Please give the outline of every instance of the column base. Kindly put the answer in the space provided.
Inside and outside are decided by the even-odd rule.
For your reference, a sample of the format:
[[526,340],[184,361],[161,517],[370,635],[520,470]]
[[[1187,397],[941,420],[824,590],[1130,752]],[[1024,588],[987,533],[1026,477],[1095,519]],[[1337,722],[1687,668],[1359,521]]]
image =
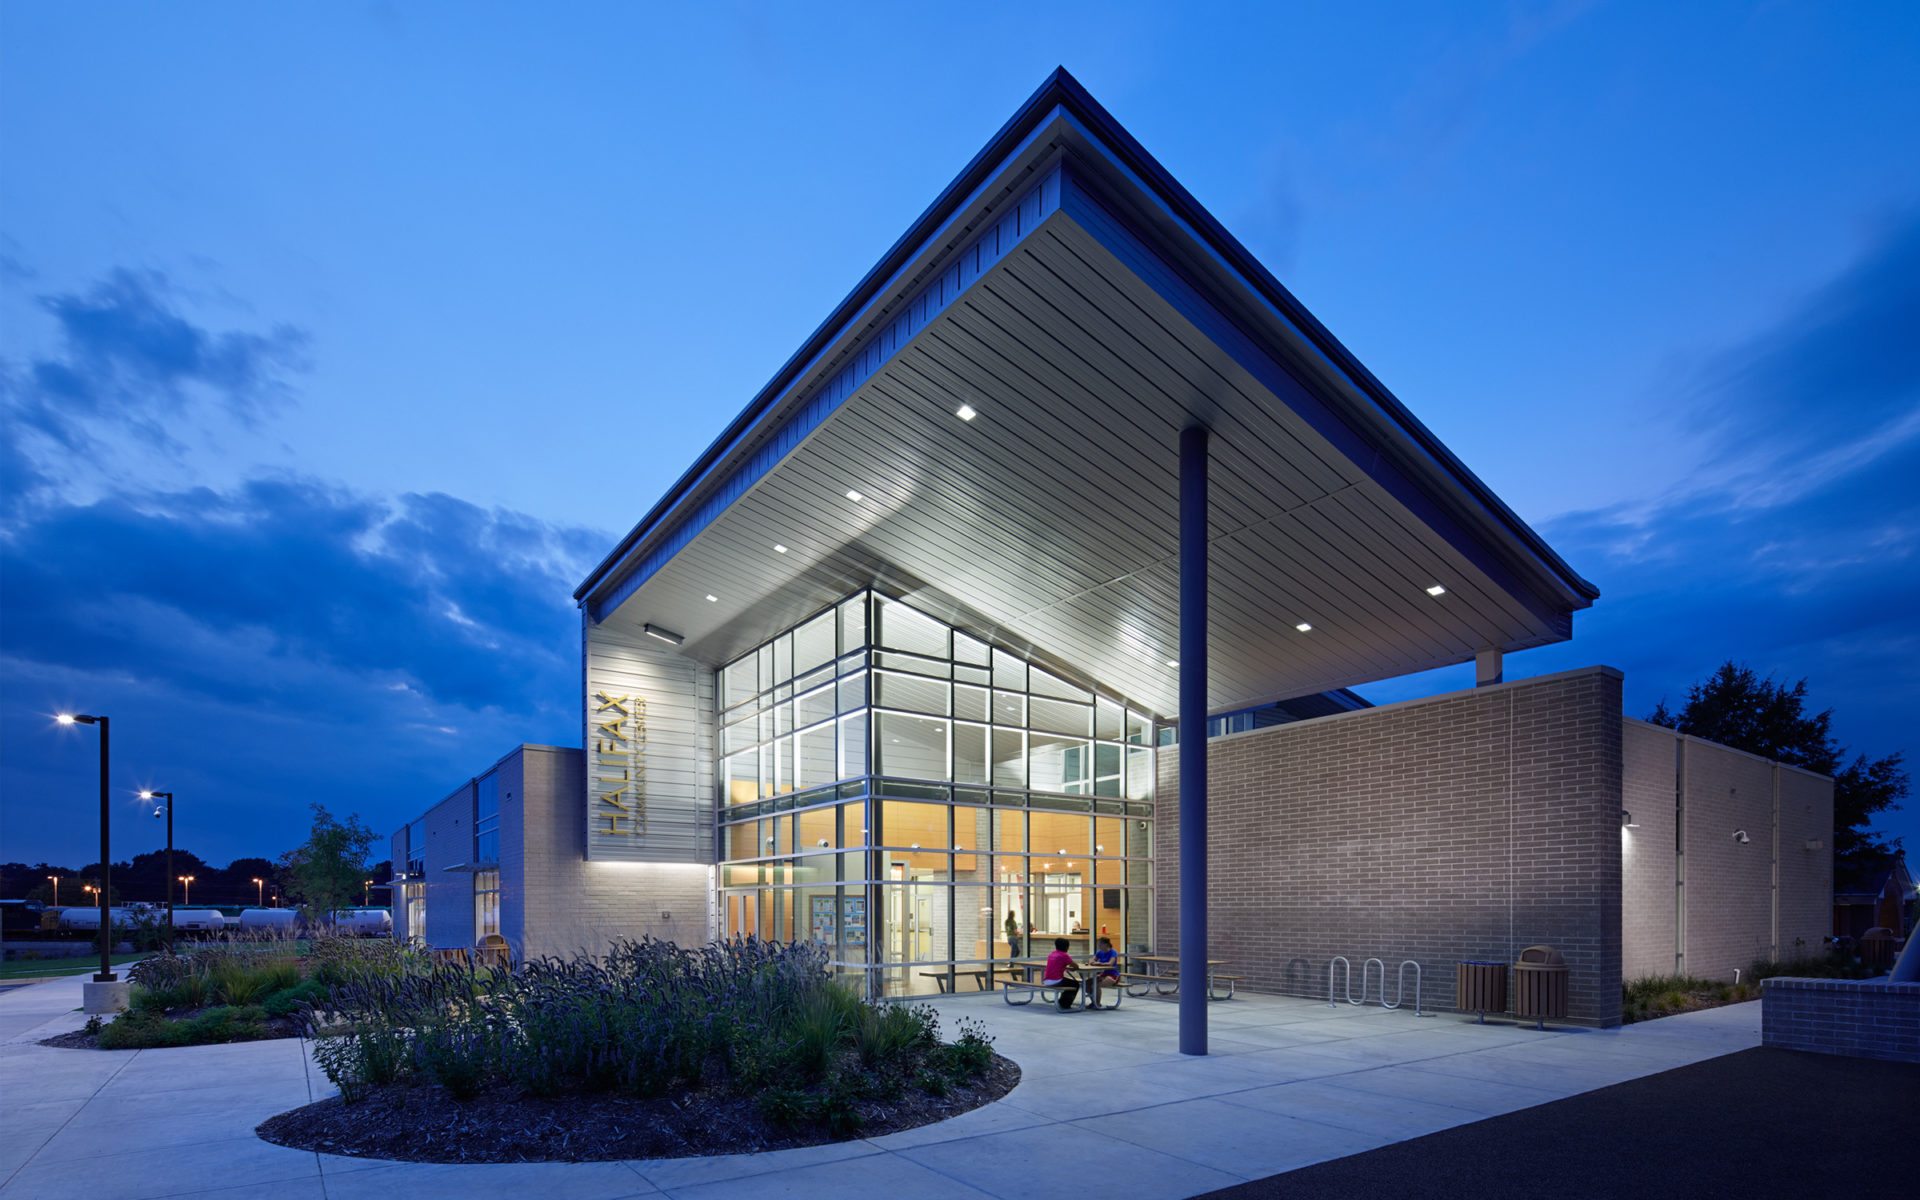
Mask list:
[[109,982],[86,981],[83,985],[83,1011],[90,1015],[107,1015],[125,1011],[129,1006],[131,983],[124,978]]

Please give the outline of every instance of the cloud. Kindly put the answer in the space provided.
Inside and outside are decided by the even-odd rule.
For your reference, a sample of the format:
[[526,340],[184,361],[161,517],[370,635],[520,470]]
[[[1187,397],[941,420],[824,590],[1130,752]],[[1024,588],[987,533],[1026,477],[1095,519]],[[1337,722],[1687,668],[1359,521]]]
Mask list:
[[172,764],[169,777],[192,776],[206,824],[193,844],[205,854],[274,853],[296,838],[309,789],[325,779],[342,793],[338,807],[366,812],[378,828],[405,818],[523,739],[578,743],[578,618],[569,591],[609,538],[434,493],[374,498],[304,479],[257,479],[233,490],[124,493],[87,504],[46,503],[19,517],[6,544],[0,591],[6,634],[0,657],[9,744],[0,776],[10,799],[6,837],[58,857],[71,829],[41,797],[60,775],[50,767],[61,751],[35,732],[61,704],[85,704],[114,714],[116,761]]
[[[110,437],[168,451],[179,450],[181,430],[212,423],[254,428],[293,399],[288,378],[307,369],[307,334],[283,323],[263,332],[209,329],[183,314],[173,281],[161,271],[114,269],[83,291],[41,294],[37,307],[52,319],[53,345],[49,352],[0,361],[0,411],[18,440],[3,465],[10,482],[36,489],[56,481],[62,467],[72,470],[78,457],[100,453]],[[28,492],[9,491],[15,501]]]

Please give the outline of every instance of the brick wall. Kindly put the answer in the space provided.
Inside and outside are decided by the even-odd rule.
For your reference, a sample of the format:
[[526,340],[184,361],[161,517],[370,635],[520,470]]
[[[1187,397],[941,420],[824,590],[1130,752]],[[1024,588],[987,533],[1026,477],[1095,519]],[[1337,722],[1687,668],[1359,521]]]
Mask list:
[[[1624,833],[1623,960],[1627,978],[1680,973],[1727,980],[1757,959],[1817,952],[1830,921],[1832,877],[1832,779],[1631,719],[1625,723],[1623,803],[1640,827]],[[1677,899],[1685,920],[1675,920]],[[1748,841],[1733,836],[1743,829]]]
[[428,811],[425,820],[427,842],[425,866],[426,894],[425,943],[434,948],[471,947],[474,943],[472,876],[463,872],[448,872],[444,868],[472,860],[472,797],[471,780]]
[[[1525,946],[1543,942],[1561,949],[1571,966],[1571,1017],[1598,1024],[1617,1023],[1620,1011],[1622,730],[1620,673],[1606,667],[1588,669],[1225,737],[1209,743],[1211,955],[1229,960],[1252,989],[1322,996],[1331,955],[1421,963],[1428,1006],[1451,1006],[1454,962],[1465,959],[1511,960]],[[1178,750],[1161,755],[1156,827],[1157,937],[1163,954],[1178,950]]]
[[[705,943],[712,935],[712,868],[697,864],[586,861],[585,755],[580,750],[526,745],[519,754],[521,781],[511,810],[503,798],[503,928],[518,957],[603,952],[611,939],[652,936],[689,944]],[[509,854],[513,860],[513,874],[508,876]]]
[[1623,805],[1638,828],[1623,830],[1622,960],[1624,977],[1629,980],[1677,972],[1678,895],[1676,874],[1678,758],[1677,738],[1670,731],[1638,721],[1627,720],[1623,730]]
[[1772,978],[1763,982],[1762,1003],[1763,1045],[1784,1049],[1920,1063],[1920,983],[1891,983],[1884,980],[1859,981],[1818,979]]

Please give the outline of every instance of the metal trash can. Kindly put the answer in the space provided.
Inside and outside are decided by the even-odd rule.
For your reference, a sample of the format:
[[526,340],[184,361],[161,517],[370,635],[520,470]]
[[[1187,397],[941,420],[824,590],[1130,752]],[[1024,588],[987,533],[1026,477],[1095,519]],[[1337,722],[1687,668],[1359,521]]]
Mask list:
[[1479,1013],[1479,1023],[1484,1024],[1486,1012],[1503,1013],[1507,1010],[1508,968],[1505,962],[1463,961],[1456,965],[1456,1011]]
[[1545,1019],[1565,1019],[1568,1008],[1568,968],[1563,955],[1551,946],[1538,945],[1525,948],[1514,965],[1515,981],[1515,1013],[1519,1018],[1534,1018],[1538,1028],[1544,1030]]

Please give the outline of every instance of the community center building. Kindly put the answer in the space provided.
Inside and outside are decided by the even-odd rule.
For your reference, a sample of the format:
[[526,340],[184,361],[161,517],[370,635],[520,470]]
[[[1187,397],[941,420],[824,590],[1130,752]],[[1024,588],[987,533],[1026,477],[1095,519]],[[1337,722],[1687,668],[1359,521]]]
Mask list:
[[[1573,617],[1599,594],[1437,440],[1064,70],[1043,84],[581,586],[581,748],[521,746],[395,835],[396,925],[436,946],[504,945],[517,957],[600,949],[613,937],[810,939],[875,996],[971,989],[1057,935],[1080,953],[1102,935],[1127,952],[1230,959],[1245,988],[1320,994],[1333,956],[1420,962],[1430,1006],[1451,1003],[1453,964],[1551,944],[1568,959],[1574,1020],[1617,1022],[1625,973],[1721,974],[1827,930],[1832,782],[1622,718],[1621,674],[1603,666],[1506,683],[1504,655],[1570,639]],[[1468,661],[1481,687],[1374,709],[1342,688]],[[1204,990],[1181,992],[1182,1049],[1205,1050]]]

